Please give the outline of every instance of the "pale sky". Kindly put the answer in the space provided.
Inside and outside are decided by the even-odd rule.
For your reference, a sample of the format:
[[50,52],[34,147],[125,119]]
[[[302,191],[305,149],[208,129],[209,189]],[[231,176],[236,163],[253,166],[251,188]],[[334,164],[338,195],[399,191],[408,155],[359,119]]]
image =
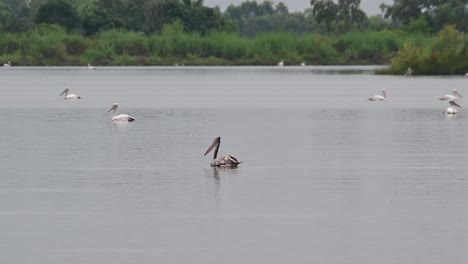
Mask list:
[[[361,9],[369,15],[374,15],[382,13],[379,8],[380,4],[383,3],[389,4],[393,3],[393,0],[361,0]],[[310,0],[273,0],[273,3],[276,4],[282,1],[289,9],[289,11],[302,11],[310,7]],[[218,6],[220,7],[223,12],[230,4],[240,5],[239,4],[247,0],[204,0],[204,4],[211,7]],[[257,0],[257,3],[261,3],[264,0]]]

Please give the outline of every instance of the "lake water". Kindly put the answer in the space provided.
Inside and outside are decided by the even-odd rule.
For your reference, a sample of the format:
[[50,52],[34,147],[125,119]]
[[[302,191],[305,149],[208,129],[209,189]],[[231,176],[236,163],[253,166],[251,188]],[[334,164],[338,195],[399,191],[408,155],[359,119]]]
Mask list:
[[[20,68],[0,69],[0,263],[94,264],[111,263],[198,263],[203,264],[232,263],[301,263],[460,264],[468,260],[468,113],[462,108],[457,116],[449,117],[442,114],[448,104],[436,99],[454,88],[467,95],[468,77],[423,77],[381,76],[372,74],[373,67],[212,67],[99,68],[95,72],[81,68]],[[210,167],[211,155],[204,157],[204,153],[216,136],[222,136],[220,154],[232,154],[244,162],[236,169],[214,169]],[[115,101],[120,105],[118,112],[133,115],[137,121],[129,124],[115,124],[106,112]],[[66,86],[84,99],[77,101],[67,101],[58,96]],[[383,87],[387,89],[390,99],[385,102],[368,102],[367,97],[379,93]]]

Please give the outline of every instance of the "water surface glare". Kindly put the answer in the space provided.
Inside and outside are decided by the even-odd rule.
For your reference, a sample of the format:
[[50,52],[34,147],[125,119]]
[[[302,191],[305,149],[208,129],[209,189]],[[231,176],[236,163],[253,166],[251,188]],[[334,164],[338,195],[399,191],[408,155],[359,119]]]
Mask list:
[[[84,67],[44,68],[13,67],[0,70],[0,128],[0,263],[94,264],[109,263],[198,263],[202,264],[233,263],[303,263],[460,264],[468,260],[468,139],[468,116],[464,107],[456,117],[446,117],[442,113],[448,104],[436,99],[455,88],[468,97],[468,77],[414,77],[373,75],[373,67],[111,67],[88,71]],[[212,156],[202,155],[217,135],[223,137],[219,154],[233,154],[244,162],[238,169],[214,169],[209,166]],[[118,112],[136,117],[136,122],[129,124],[111,123],[111,114],[104,114],[114,102],[120,104]],[[66,86],[84,99],[77,101],[67,101],[58,96]],[[388,89],[388,102],[368,102],[367,97],[381,93],[382,88]]]

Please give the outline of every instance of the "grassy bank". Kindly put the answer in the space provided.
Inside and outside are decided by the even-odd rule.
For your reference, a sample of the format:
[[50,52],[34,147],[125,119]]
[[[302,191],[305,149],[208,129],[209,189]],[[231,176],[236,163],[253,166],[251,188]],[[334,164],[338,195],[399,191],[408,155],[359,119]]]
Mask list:
[[298,65],[303,61],[310,65],[348,65],[387,64],[391,62],[391,68],[385,73],[402,74],[407,67],[412,67],[416,74],[452,74],[466,71],[468,59],[465,36],[449,26],[434,37],[408,35],[398,31],[360,32],[351,32],[338,36],[330,36],[314,34],[300,35],[285,33],[274,33],[261,35],[253,39],[239,37],[235,34],[219,32],[213,32],[203,36],[197,33],[185,33],[179,24],[175,24],[165,27],[161,34],[146,35],[142,33],[115,30],[103,32],[91,37],[68,33],[58,26],[41,26],[28,32],[13,34],[0,32],[0,61],[5,62],[9,60],[15,65],[31,66],[54,65],[60,66],[85,65],[89,63],[96,65],[172,65],[176,64],[193,65],[274,65],[283,58],[286,65]]
[[5,61],[10,60],[15,65],[81,65],[89,63],[97,65],[171,65],[175,64],[196,65],[273,65],[283,58],[287,64],[298,64],[303,61],[309,64],[323,65],[340,64],[377,64],[388,63],[392,55],[396,53],[402,43],[402,38],[397,33],[388,31],[361,33],[350,33],[337,37],[332,37],[320,35],[299,35],[284,33],[275,33],[262,35],[252,39],[242,38],[235,34],[215,32],[202,36],[197,33],[185,33],[177,24],[166,27],[161,34],[147,35],[141,33],[121,31],[110,31],[102,32],[92,37],[66,33],[66,31],[56,26],[42,26],[29,32],[16,34],[0,33],[0,60]]

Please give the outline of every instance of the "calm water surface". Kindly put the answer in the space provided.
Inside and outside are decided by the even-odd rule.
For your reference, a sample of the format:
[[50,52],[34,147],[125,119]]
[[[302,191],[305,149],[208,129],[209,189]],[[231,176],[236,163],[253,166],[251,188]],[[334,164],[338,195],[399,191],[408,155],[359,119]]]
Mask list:
[[[413,77],[372,75],[372,67],[197,68],[99,68],[94,72],[81,68],[22,68],[0,69],[0,161],[0,263],[145,263],[279,263],[355,263],[414,264],[464,263],[468,258],[468,115],[463,108],[455,118],[442,115],[447,104],[436,99],[454,88],[468,96],[468,79],[461,77]],[[214,169],[209,166],[211,157],[204,157],[203,153],[216,136],[222,136],[220,154],[234,154],[244,163],[237,169]],[[114,102],[121,104],[118,112],[133,115],[137,121],[130,124],[114,124],[106,112]],[[365,100],[385,87],[390,97],[388,102],[374,103]],[[84,98],[79,101],[66,101],[57,95],[66,87]]]

